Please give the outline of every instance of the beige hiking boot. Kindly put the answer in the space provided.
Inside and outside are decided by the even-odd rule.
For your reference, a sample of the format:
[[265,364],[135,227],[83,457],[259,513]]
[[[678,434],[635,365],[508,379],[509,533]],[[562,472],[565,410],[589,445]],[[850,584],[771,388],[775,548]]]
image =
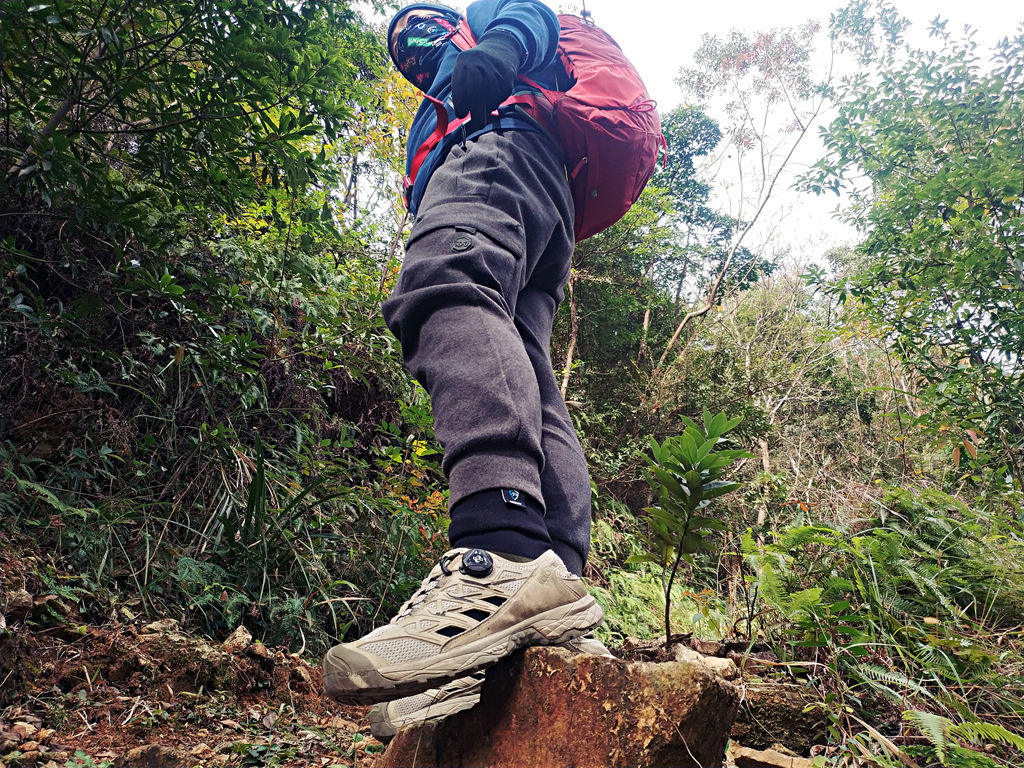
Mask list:
[[338,645],[329,650],[322,663],[326,693],[340,702],[364,704],[390,700],[425,691],[489,666],[522,646],[561,644],[599,625],[604,615],[580,578],[568,572],[559,557],[550,550],[533,560],[521,564],[479,549],[457,549],[449,551],[390,623],[353,642]]
[[[387,741],[394,737],[399,729],[412,723],[440,719],[475,706],[479,702],[484,676],[483,671],[455,680],[439,688],[422,693],[375,705],[369,714],[371,732],[379,741]],[[614,658],[609,650],[591,632],[559,645],[577,654],[587,654]]]

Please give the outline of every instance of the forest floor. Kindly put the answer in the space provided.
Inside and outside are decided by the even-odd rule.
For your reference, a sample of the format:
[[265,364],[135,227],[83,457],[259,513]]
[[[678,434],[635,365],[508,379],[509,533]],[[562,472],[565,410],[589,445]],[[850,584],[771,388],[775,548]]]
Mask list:
[[299,656],[252,640],[243,629],[220,644],[180,631],[175,619],[148,622],[125,620],[123,610],[101,623],[82,623],[77,611],[59,593],[24,590],[34,582],[25,572],[40,564],[36,556],[20,557],[5,544],[0,547],[0,597],[6,616],[0,620],[0,766],[125,766],[129,768],[185,768],[193,766],[312,766],[362,768],[370,766],[385,747],[369,734],[368,707],[341,706],[322,694],[320,671]]
[[177,632],[169,621],[150,628],[126,625],[86,626],[58,631],[30,632],[16,629],[3,650],[23,672],[4,671],[5,706],[0,715],[0,764],[48,766],[103,765],[173,768],[180,766],[369,766],[384,747],[369,735],[367,708],[340,706],[322,695],[319,671],[298,657],[254,643],[232,651]]
[[[324,695],[320,670],[301,655],[255,641],[242,626],[221,643],[183,629],[174,617],[155,621],[139,619],[140,610],[109,594],[82,594],[82,577],[62,571],[58,557],[40,552],[34,541],[0,535],[0,767],[67,768],[292,768],[372,768],[386,747],[369,733],[369,707],[339,705]],[[666,661],[675,657],[658,642],[624,646],[616,654],[632,661]]]

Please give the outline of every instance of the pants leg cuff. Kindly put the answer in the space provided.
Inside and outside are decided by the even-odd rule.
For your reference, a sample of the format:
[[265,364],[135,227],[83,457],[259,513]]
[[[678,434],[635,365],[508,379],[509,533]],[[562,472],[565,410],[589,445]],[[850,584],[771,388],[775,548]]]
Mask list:
[[491,452],[483,454],[476,453],[461,460],[449,469],[449,484],[450,488],[449,507],[453,506],[464,498],[477,492],[493,488],[513,488],[525,493],[543,506],[543,495],[541,487],[539,469],[535,461],[517,451]]

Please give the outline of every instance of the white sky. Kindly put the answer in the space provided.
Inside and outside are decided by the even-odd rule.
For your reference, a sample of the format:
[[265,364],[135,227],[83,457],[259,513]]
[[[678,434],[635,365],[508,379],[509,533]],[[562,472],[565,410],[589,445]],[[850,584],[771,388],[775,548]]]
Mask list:
[[[681,66],[689,66],[703,34],[722,36],[734,28],[750,32],[799,24],[817,18],[826,29],[830,13],[846,4],[845,0],[729,0],[710,4],[681,0],[542,0],[553,9],[571,11],[585,4],[597,24],[613,36],[642,75],[649,90],[661,108],[669,109],[680,104],[681,95],[673,82]],[[911,30],[926,36],[928,23],[937,15],[949,20],[947,29],[955,33],[968,23],[977,30],[979,42],[984,48],[1013,32],[1017,24],[1024,21],[1024,8],[1013,0],[894,0],[893,5],[914,24]]]
[[[733,29],[752,32],[801,24],[814,18],[827,30],[830,13],[846,4],[846,0],[733,0],[710,4],[672,0],[585,0],[596,23],[611,34],[637,68],[662,112],[681,104],[684,97],[674,82],[681,67],[691,65],[702,35],[723,36]],[[822,263],[822,255],[830,246],[855,243],[859,236],[832,216],[838,202],[834,196],[801,195],[788,188],[791,178],[778,189],[746,246],[756,249],[791,248],[793,262],[801,265],[813,260]],[[926,45],[929,22],[939,15],[948,21],[947,30],[957,35],[967,23],[973,28],[982,53],[1003,37],[1012,34],[1024,19],[1024,10],[1018,1],[1001,0],[894,0],[893,5],[913,23],[907,37],[913,42]],[[724,162],[715,187],[715,206],[734,215],[751,210],[749,200],[740,211],[735,176]],[[794,170],[801,171],[818,158],[820,148],[815,131],[805,139],[795,159]],[[547,0],[543,1],[557,11],[578,11],[584,0]]]

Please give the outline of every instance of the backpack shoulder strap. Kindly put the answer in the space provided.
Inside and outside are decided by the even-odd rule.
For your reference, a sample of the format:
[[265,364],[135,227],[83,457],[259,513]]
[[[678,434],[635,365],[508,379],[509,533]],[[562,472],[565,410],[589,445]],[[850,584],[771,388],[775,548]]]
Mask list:
[[476,46],[477,40],[469,25],[467,19],[464,15],[460,20],[455,33],[450,39],[460,50],[466,50]]
[[[410,163],[409,172],[404,181],[405,193],[407,205],[411,190],[419,171],[427,156],[444,138],[455,130],[466,121],[469,117],[450,121],[446,106],[443,102],[425,93],[424,97],[431,102],[436,114],[436,126],[434,131],[417,149]],[[469,26],[467,20],[464,15],[460,20],[455,32],[450,39],[461,51],[476,46],[476,39]]]

